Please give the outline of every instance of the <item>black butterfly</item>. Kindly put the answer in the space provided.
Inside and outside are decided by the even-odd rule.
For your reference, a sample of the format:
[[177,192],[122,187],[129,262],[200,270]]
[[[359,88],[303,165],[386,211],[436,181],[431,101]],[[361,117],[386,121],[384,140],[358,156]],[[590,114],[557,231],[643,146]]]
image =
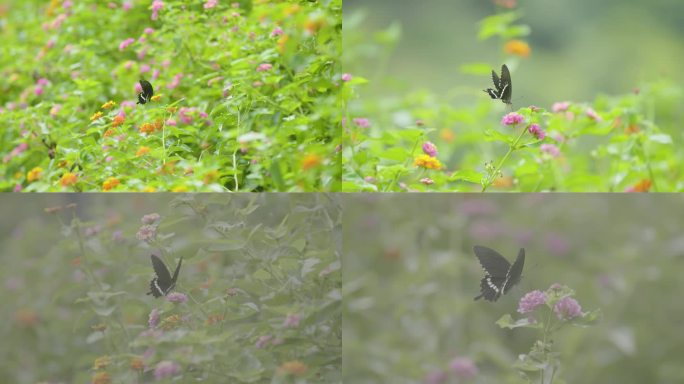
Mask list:
[[151,98],[154,94],[152,84],[145,80],[140,80],[139,82],[140,86],[141,84],[142,92],[138,94],[138,102],[135,104],[144,104],[150,101]]
[[492,69],[492,79],[494,84],[495,90],[490,88],[483,90],[493,99],[499,99],[506,104],[511,104],[512,86],[510,73],[508,67],[504,64],[501,69],[501,74],[500,78]]
[[151,255],[151,260],[156,276],[150,282],[150,292],[146,293],[152,295],[156,298],[167,295],[175,286],[182,262],[182,257],[180,258],[172,278],[169,270],[161,259],[155,255]]
[[525,250],[521,248],[515,261],[512,265],[502,256],[497,252],[489,248],[481,246],[476,246],[473,248],[477,257],[486,274],[481,280],[480,284],[481,294],[473,299],[477,300],[484,297],[484,299],[492,302],[497,301],[500,296],[507,293],[512,287],[520,281],[525,258]]

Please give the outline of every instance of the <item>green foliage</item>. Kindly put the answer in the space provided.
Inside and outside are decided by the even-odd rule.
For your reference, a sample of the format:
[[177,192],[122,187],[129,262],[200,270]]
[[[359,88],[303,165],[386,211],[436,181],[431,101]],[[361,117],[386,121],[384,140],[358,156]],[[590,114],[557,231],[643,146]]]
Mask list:
[[[630,94],[611,96],[600,94],[590,101],[560,102],[548,107],[529,106],[515,109],[525,120],[516,125],[503,125],[502,120],[509,110],[499,100],[492,100],[480,90],[491,86],[491,70],[499,71],[500,64],[467,63],[460,66],[463,73],[482,76],[482,89],[458,88],[455,93],[472,95],[470,105],[455,105],[424,90],[393,93],[399,80],[381,76],[395,43],[375,42],[374,49],[345,42],[360,40],[355,28],[345,28],[344,62],[357,69],[352,81],[345,83],[341,96],[344,102],[343,157],[343,191],[476,191],[499,190],[521,192],[552,191],[644,191],[667,192],[684,190],[684,153],[681,130],[682,115],[676,106],[684,102],[683,88],[665,79],[647,82]],[[504,60],[512,71],[513,103],[517,105],[515,69],[524,65],[526,43],[514,39],[528,34],[527,26],[515,24],[520,15],[515,12],[503,12],[484,19],[480,25],[480,38],[500,37],[502,49],[508,53]],[[425,167],[418,158],[423,154],[420,146],[429,141],[439,149],[434,167]],[[352,23],[361,24],[361,13],[347,17]],[[540,133],[534,135],[529,130],[532,124],[538,125]],[[377,63],[371,71],[362,63]]]
[[[20,383],[53,382],[75,383],[96,382],[96,375],[107,375],[113,383],[152,382],[161,362],[167,361],[180,367],[173,382],[244,383],[295,382],[340,382],[341,370],[341,266],[337,247],[340,222],[339,202],[332,196],[323,194],[293,195],[278,194],[246,195],[177,195],[164,194],[133,196],[99,194],[80,197],[41,197],[1,200],[3,212],[23,212],[21,219],[14,221],[14,233],[1,231],[0,248],[14,257],[4,260],[0,276],[3,292],[0,308],[6,319],[0,329],[0,376],[5,382]],[[173,268],[182,255],[184,259],[174,294],[189,298],[185,303],[145,295],[154,274],[150,262],[150,253],[157,253]],[[159,213],[159,218],[143,217],[152,213]]]
[[[311,191],[339,190],[340,170],[336,146],[340,145],[337,99],[340,70],[342,0],[300,1],[256,1],[220,2],[213,9],[202,6],[208,2],[165,1],[156,14],[148,2],[102,2],[93,0],[73,2],[17,2],[0,9],[10,17],[1,26],[5,42],[0,49],[0,151],[5,159],[0,165],[0,190],[49,191]],[[152,82],[156,98],[146,105],[135,105],[137,81],[142,77]],[[55,144],[50,157],[43,141]]]

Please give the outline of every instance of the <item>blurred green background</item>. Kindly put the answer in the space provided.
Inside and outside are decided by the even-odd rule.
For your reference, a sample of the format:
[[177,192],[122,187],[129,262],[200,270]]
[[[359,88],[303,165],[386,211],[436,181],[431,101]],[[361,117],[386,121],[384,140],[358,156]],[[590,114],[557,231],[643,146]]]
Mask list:
[[[91,379],[96,372],[106,372],[114,383],[154,382],[153,372],[158,361],[174,361],[182,367],[173,382],[275,382],[289,379],[280,369],[288,361],[301,379],[315,382],[338,381],[341,374],[341,286],[339,204],[334,195],[320,194],[152,194],[5,194],[0,202],[4,218],[0,223],[0,311],[4,320],[0,324],[0,383],[109,383]],[[186,303],[175,304],[146,295],[153,273],[149,254],[160,253],[172,269],[182,255],[184,259],[175,291],[191,297]],[[156,241],[149,243],[138,239],[143,214],[159,213]],[[160,312],[160,328],[148,328],[148,316],[154,308]],[[131,369],[132,358],[140,358],[145,364],[144,374]],[[96,361],[106,355],[112,362],[104,368],[95,369]]]
[[[576,290],[576,297],[584,311],[600,309],[604,317],[588,328],[569,327],[561,330],[554,341],[562,364],[558,377],[569,383],[684,383],[684,335],[681,331],[684,307],[679,305],[684,287],[684,218],[684,196],[672,194],[650,195],[560,194],[499,194],[486,196],[464,194],[352,195],[344,195],[343,240],[343,371],[345,383],[411,383],[423,381],[431,372],[448,369],[449,362],[457,356],[473,359],[480,373],[468,383],[523,383],[512,366],[519,354],[528,353],[539,334],[531,329],[504,330],[494,323],[507,312],[518,318],[517,302],[527,291],[547,289],[553,283],[565,284]],[[521,246],[527,250],[522,282],[496,303],[474,301],[483,273],[471,247],[479,244],[494,248],[512,262]]]
[[[536,105],[547,108],[555,101],[578,101],[593,100],[597,93],[616,94],[628,93],[645,82],[663,79],[679,84],[684,83],[684,72],[680,69],[684,58],[684,2],[677,0],[624,0],[552,2],[541,0],[521,0],[516,4],[523,17],[517,22],[531,27],[531,33],[526,40],[533,50],[528,58],[520,60],[513,70],[513,103],[519,106]],[[476,91],[490,86],[489,79],[460,73],[459,66],[474,62],[486,62],[498,70],[506,57],[496,37],[482,42],[477,40],[478,22],[496,11],[493,1],[474,0],[466,1],[440,0],[421,1],[401,0],[345,0],[344,5],[344,50],[354,49],[359,55],[344,61],[345,71],[371,79],[370,93],[384,95],[401,94],[408,89],[425,88],[457,104],[467,102],[475,97],[486,98],[486,94]],[[369,42],[383,38],[377,32],[385,29],[395,22],[401,25],[401,36],[395,51],[388,57]],[[360,12],[364,13],[366,18],[359,22]]]

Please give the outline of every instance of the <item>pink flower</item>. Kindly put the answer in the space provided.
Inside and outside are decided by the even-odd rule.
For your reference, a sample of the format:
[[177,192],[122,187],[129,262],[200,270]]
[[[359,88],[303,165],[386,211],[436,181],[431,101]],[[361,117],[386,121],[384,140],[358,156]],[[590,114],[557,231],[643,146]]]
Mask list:
[[546,134],[541,128],[538,124],[533,123],[528,127],[528,131],[539,140],[543,140],[545,138]]
[[352,75],[348,73],[343,73],[341,77],[342,81],[347,82],[351,80],[352,79]]
[[430,178],[427,177],[425,178],[420,179],[420,182],[425,185],[430,185],[434,184],[434,181]]
[[270,34],[271,37],[279,36],[283,34],[283,30],[279,27],[275,27],[271,33]]
[[298,314],[288,314],[285,319],[283,325],[286,328],[293,328],[298,326],[301,319],[301,316]]
[[597,122],[603,121],[602,120],[602,119],[596,112],[596,111],[591,108],[587,108],[585,112],[586,113],[588,117]]
[[375,177],[369,175],[364,177],[364,181],[371,184],[375,184],[377,181]]
[[360,128],[366,128],[370,127],[370,123],[368,119],[366,118],[355,118],[351,121]]
[[471,378],[477,375],[479,371],[472,359],[464,357],[456,357],[450,362],[449,367],[452,371],[458,378],[465,379]]
[[39,86],[36,86],[34,90],[35,95],[38,96],[42,95],[44,91],[43,87]]
[[13,189],[13,192],[21,192],[23,188],[23,186],[19,183],[15,185]]
[[73,6],[73,2],[70,0],[65,0],[62,4],[62,8],[66,10],[72,7]]
[[[147,50],[147,48],[144,48],[138,52],[137,55],[138,60],[143,60],[146,54]],[[139,41],[142,42],[144,42],[145,39],[142,36]],[[150,67],[148,66],[147,66],[148,68]]]
[[219,0],[207,0],[205,4],[204,3],[204,8],[207,9],[213,8],[217,5],[217,1]]
[[141,219],[141,223],[149,225],[156,224],[160,221],[161,217],[158,213],[150,213],[152,214],[148,214],[144,215]]
[[155,368],[154,375],[156,380],[161,380],[172,377],[180,372],[180,367],[178,364],[171,361],[166,360],[158,363]]
[[428,373],[425,378],[424,381],[425,384],[441,384],[446,382],[448,378],[448,373],[440,370],[436,370]]
[[437,147],[432,142],[426,141],[427,142],[423,143],[422,148],[423,152],[431,157],[436,157],[438,153]]
[[578,302],[574,299],[570,297],[564,297],[557,302],[554,307],[554,311],[559,319],[570,319],[575,317],[582,316],[581,307]]
[[152,75],[152,79],[155,80],[159,77],[160,73],[161,72],[157,69],[155,69],[154,71],[153,69]]
[[160,317],[158,309],[154,308],[150,313],[148,319],[148,325],[150,328],[154,328],[158,325]]
[[190,124],[192,121],[192,116],[191,114],[193,109],[185,107],[181,107],[178,112],[181,122],[185,124]]
[[185,294],[176,292],[175,292],[166,296],[168,301],[174,303],[183,303],[187,302],[188,298]]
[[162,9],[164,5],[163,1],[159,0],[154,0],[152,4],[152,14],[151,19],[153,20],[157,20],[158,18],[158,11]]
[[558,147],[553,144],[543,144],[540,146],[540,150],[545,153],[547,153],[553,157],[558,157],[560,153],[560,151]]
[[149,65],[145,64],[142,64],[140,67],[140,71],[141,73],[145,73],[150,71],[150,69]]
[[552,112],[556,113],[566,111],[569,107],[570,103],[568,102],[557,102],[552,105]]
[[144,29],[144,33],[149,35],[150,34],[151,34],[155,31],[153,30],[155,29],[148,27]]
[[266,63],[262,63],[257,67],[256,71],[259,72],[267,71],[272,69],[272,64]]
[[62,105],[60,104],[55,104],[50,110],[50,114],[53,118],[57,116],[62,107]]
[[37,80],[37,84],[41,86],[45,86],[49,84],[49,81],[45,78],[41,78]]
[[130,2],[124,2],[122,5],[122,9],[125,11],[127,11],[131,9],[132,7],[132,3]]
[[501,123],[504,125],[510,126],[511,125],[515,125],[523,122],[524,120],[523,116],[515,112],[512,112],[507,114],[502,118]]
[[532,312],[538,307],[545,304],[547,299],[546,294],[539,290],[534,290],[526,294],[520,299],[518,309],[517,311],[522,314]]
[[167,86],[168,89],[173,89],[177,87],[178,86],[183,75],[184,74],[180,73],[176,75],[175,74],[174,78],[171,83],[170,82]]
[[175,119],[169,119],[166,121],[166,125],[173,126],[177,126],[177,123]]
[[152,241],[156,236],[156,227],[151,225],[143,225],[143,226],[139,228],[138,232],[136,234],[136,238],[137,236],[138,240],[144,241],[148,243]]
[[128,38],[120,43],[119,48],[120,51],[122,51],[135,42],[135,39],[131,38]]

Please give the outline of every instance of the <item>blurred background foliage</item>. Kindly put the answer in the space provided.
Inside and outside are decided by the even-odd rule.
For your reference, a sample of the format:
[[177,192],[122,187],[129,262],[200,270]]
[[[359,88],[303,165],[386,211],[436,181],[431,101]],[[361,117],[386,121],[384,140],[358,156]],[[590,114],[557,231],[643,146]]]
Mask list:
[[[663,79],[680,84],[684,83],[684,72],[680,69],[684,58],[684,2],[676,0],[626,0],[551,2],[540,0],[518,0],[520,23],[529,27],[531,33],[525,38],[531,47],[530,57],[522,59],[513,76],[514,104],[543,106],[547,108],[555,101],[570,100],[576,101],[593,99],[597,93],[616,94],[628,93],[643,83]],[[456,104],[487,95],[467,92],[473,88],[480,89],[488,85],[485,79],[459,71],[462,65],[474,62],[488,62],[492,68],[500,68],[505,54],[495,38],[478,42],[479,21],[495,12],[494,1],[467,1],[433,0],[422,2],[407,0],[346,0],[344,4],[345,29],[344,52],[359,53],[344,62],[345,71],[359,74],[372,80],[369,90],[373,94],[385,95],[418,88],[428,88],[440,98],[447,98]],[[388,42],[399,35],[394,51],[389,54],[369,43],[374,40]],[[361,23],[346,23],[359,17],[364,16]],[[517,3],[510,0],[499,0],[498,3]]]
[[[483,197],[467,194],[391,195],[345,195],[343,202],[344,297],[343,312],[343,380],[356,383],[462,383],[522,383],[512,366],[519,354],[528,352],[538,333],[530,329],[504,330],[494,323],[504,314],[516,314],[517,302],[526,292],[559,283],[573,288],[584,311],[600,309],[604,317],[588,328],[569,327],[560,331],[554,347],[560,352],[561,370],[558,377],[569,383],[683,383],[684,336],[679,331],[684,314],[680,296],[684,289],[684,222],[678,213],[684,208],[682,195],[584,195],[500,194]],[[496,303],[474,301],[483,273],[472,249],[475,244],[493,247],[512,262],[521,246],[527,253],[522,282]],[[431,372],[445,371],[453,359],[472,359],[480,372],[469,381],[456,381],[453,376],[436,381]]]
[[[0,380],[4,383],[108,383],[105,376],[115,383],[152,382],[159,361],[172,361],[180,367],[177,382],[289,382],[297,380],[316,382],[339,382],[341,374],[341,321],[340,210],[336,196],[323,194],[199,195],[144,194],[132,195],[23,195],[7,194],[0,201],[3,214],[14,219],[0,221],[0,294],[0,312],[5,320],[0,325]],[[173,269],[181,255],[184,259],[175,291],[188,295],[191,300],[176,304],[146,295],[153,273],[149,254],[160,253]],[[142,215],[153,213],[161,215],[153,242],[139,241]],[[148,327],[148,317],[155,308],[162,318],[156,328]],[[136,359],[145,369],[134,369]]]

